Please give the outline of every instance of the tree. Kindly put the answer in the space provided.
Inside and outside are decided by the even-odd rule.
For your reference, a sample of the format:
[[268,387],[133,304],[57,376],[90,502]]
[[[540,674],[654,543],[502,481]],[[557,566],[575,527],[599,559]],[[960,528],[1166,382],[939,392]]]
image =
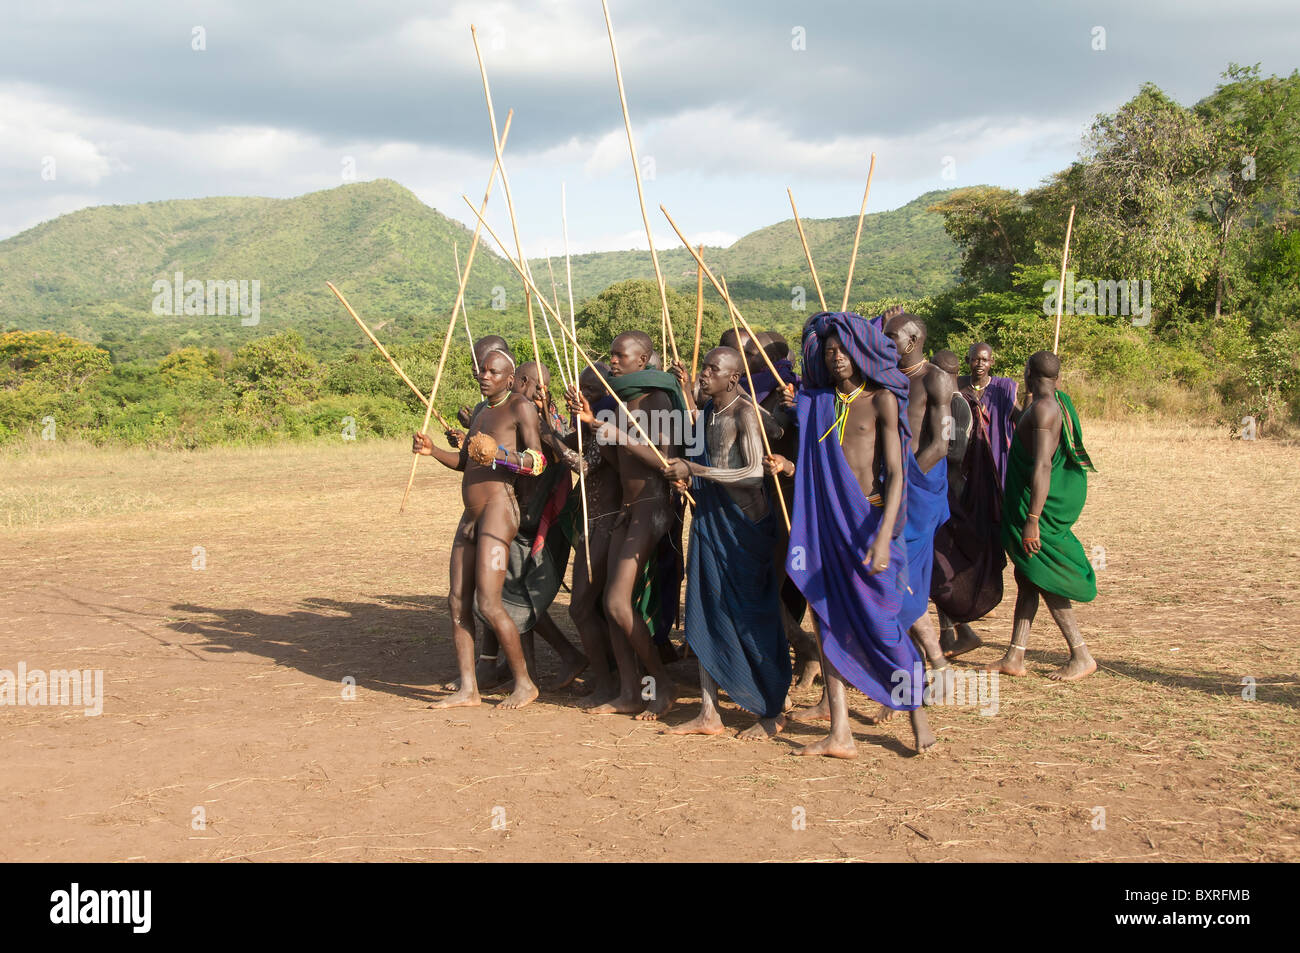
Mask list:
[[958,191],[927,210],[943,215],[945,231],[961,249],[961,275],[965,280],[982,289],[1003,290],[1010,287],[1012,271],[1017,264],[1026,262],[1033,252],[1032,243],[1027,240],[1030,209],[1018,191],[986,186],[979,186]]
[[65,334],[49,331],[13,331],[0,335],[0,387],[12,389],[26,383],[37,383],[64,390],[79,390],[94,379],[109,373],[111,366],[107,351]]
[[[611,285],[594,298],[587,301],[575,315],[579,340],[594,359],[607,353],[614,337],[628,330],[642,330],[651,336],[657,350],[661,349],[660,328],[662,308],[657,287],[653,280],[635,279]],[[694,302],[668,286],[666,292],[679,355],[684,363],[689,363],[693,351],[696,308]],[[715,344],[723,331],[732,327],[723,305],[709,302],[705,307],[701,344],[702,353]],[[672,358],[670,354],[665,357],[665,365]]]
[[1233,229],[1243,215],[1268,202],[1275,208],[1293,206],[1297,190],[1296,172],[1300,169],[1300,73],[1293,71],[1289,77],[1260,77],[1258,64],[1247,68],[1234,63],[1222,75],[1227,81],[1195,108],[1213,133],[1213,169],[1208,215],[1217,230],[1216,281],[1214,312],[1216,319],[1221,315],[1226,283],[1226,262]]
[[1213,268],[1214,236],[1196,213],[1210,198],[1213,145],[1208,123],[1149,83],[1116,113],[1098,116],[1087,139],[1083,161],[1056,178],[1077,196],[1076,257],[1093,273],[1109,279],[1150,278],[1155,302],[1176,302],[1188,286],[1201,287]]

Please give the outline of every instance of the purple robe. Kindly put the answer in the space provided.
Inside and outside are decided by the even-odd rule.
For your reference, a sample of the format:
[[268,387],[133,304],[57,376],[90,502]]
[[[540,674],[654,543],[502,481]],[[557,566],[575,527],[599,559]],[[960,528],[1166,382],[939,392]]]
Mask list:
[[837,334],[869,387],[886,387],[898,398],[900,441],[904,448],[911,442],[906,410],[910,383],[897,367],[894,343],[858,315],[821,313],[806,324],[803,339],[804,390],[798,395],[799,447],[787,572],[816,614],[827,659],[848,682],[875,701],[899,711],[919,708],[924,685],[916,676],[924,670],[919,653],[898,620],[908,580],[906,554],[900,534],[905,517],[901,512],[890,545],[890,566],[872,576],[863,562],[881,526],[884,509],[869,503],[833,431],[839,407],[823,361],[823,340],[832,333]]
[[[1000,488],[1005,484],[1008,456],[1014,429],[1011,424],[1011,415],[1015,407],[1019,382],[1011,378],[993,376],[978,399],[988,416],[989,441]],[[962,392],[974,400],[977,394],[969,384]]]

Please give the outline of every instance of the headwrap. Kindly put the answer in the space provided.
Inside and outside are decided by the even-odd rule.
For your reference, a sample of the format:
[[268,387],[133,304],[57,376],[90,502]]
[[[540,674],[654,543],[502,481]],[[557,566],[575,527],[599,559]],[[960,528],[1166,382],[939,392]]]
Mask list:
[[[803,328],[801,345],[803,385],[805,389],[832,389],[834,385],[824,359],[824,342],[832,333],[839,338],[857,372],[861,375],[869,389],[884,387],[898,399],[898,425],[901,451],[905,458],[912,436],[907,411],[911,383],[897,365],[897,351],[893,342],[883,332],[883,315],[869,321],[852,312],[821,312],[810,318]],[[900,531],[906,521],[906,491],[894,526]]]

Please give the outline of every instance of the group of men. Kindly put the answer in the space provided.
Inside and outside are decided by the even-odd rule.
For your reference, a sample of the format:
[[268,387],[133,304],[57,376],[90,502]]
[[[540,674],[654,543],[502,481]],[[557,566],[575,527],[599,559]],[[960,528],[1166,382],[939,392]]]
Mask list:
[[[531,634],[540,633],[560,655],[560,673],[547,689],[564,688],[586,671],[584,709],[658,720],[681,694],[668,666],[678,657],[667,634],[680,618],[700,675],[701,705],[694,719],[664,729],[677,734],[721,734],[719,689],[757,719],[740,737],[765,739],[782,731],[788,718],[831,724],[828,735],[797,752],[854,758],[846,691],[850,685],[880,704],[871,721],[908,711],[917,751],[934,745],[924,705],[944,692],[951,660],[982,644],[969,625],[1000,603],[1006,557],[1013,561],[1018,589],[1011,645],[993,671],[1025,675],[1024,651],[1040,595],[1066,638],[1071,658],[1050,677],[1073,681],[1096,670],[1073,617],[1072,602],[1095,598],[1095,575],[1071,527],[1082,509],[1090,464],[1073,404],[1057,386],[1060,363],[1052,352],[1035,353],[1024,367],[1025,400],[1017,401],[1017,381],[992,376],[994,353],[987,343],[971,346],[964,378],[951,351],[925,358],[926,326],[921,317],[896,309],[871,320],[848,312],[815,314],[802,328],[802,379],[780,334],[730,331],[702,359],[697,377],[676,361],[663,371],[649,335],[634,329],[613,338],[607,363],[590,366],[566,391],[567,416],[552,401],[545,367],[516,363],[504,340],[493,336],[474,342],[480,405],[462,410],[463,430],[447,430],[448,449],[418,434],[412,448],[462,472],[464,511],[452,545],[449,604],[460,676],[436,708],[480,704],[479,687],[514,680],[503,707],[522,707],[538,697]],[[570,614],[583,648],[571,646],[548,612],[573,551]],[[810,708],[791,713],[789,694],[796,664],[802,688],[822,677],[822,699]],[[681,547],[685,500],[692,506],[686,558]],[[482,651],[476,660],[476,617],[483,625]],[[809,639],[800,624],[807,615],[817,638]],[[686,611],[678,612],[683,574]],[[940,626],[927,613],[933,599]]]

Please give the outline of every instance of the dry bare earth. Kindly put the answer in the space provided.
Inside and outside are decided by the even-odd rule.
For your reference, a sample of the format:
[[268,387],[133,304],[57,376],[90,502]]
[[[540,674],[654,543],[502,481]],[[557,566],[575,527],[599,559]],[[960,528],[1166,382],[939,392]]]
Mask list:
[[[66,708],[0,707],[2,860],[744,859],[749,860],[1297,860],[1297,573],[1300,520],[1296,448],[1170,424],[1090,423],[1087,441],[1098,466],[1078,535],[1106,552],[1098,601],[1079,610],[1085,636],[1104,668],[1090,680],[1065,686],[1041,677],[1063,660],[1063,644],[1044,610],[1031,638],[1030,678],[1001,680],[997,716],[955,706],[931,711],[940,747],[914,758],[905,718],[878,729],[857,723],[858,762],[790,757],[817,730],[798,726],[774,743],[660,735],[655,725],[578,713],[569,695],[547,695],[525,712],[425,709],[454,667],[444,600],[449,537],[459,510],[456,477],[425,460],[407,516],[395,514],[408,459],[397,442],[175,454],[47,448],[0,461],[0,669],[103,669],[106,699],[99,718]],[[993,661],[1009,638],[1010,598],[978,628],[992,643],[962,661]],[[343,677],[356,678],[356,700],[343,699]],[[1257,680],[1254,701],[1241,697],[1244,676]],[[205,548],[206,569],[193,570],[194,546]],[[732,729],[750,718],[729,707]],[[694,713],[691,699],[668,722]],[[691,662],[676,669],[693,686]]]

